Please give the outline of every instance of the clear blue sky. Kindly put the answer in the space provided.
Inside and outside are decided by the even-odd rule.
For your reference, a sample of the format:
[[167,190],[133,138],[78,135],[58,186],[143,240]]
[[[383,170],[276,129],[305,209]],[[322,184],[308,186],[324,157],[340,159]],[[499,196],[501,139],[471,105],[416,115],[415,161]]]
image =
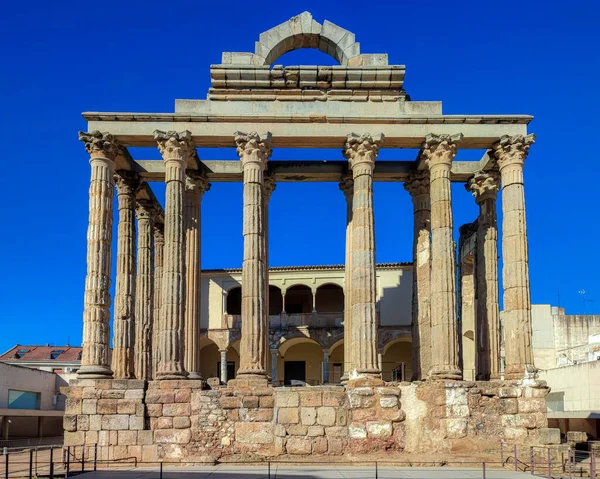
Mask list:
[[[586,310],[600,313],[598,180],[600,173],[598,154],[600,97],[598,91],[600,37],[597,5],[591,1],[490,1],[290,2],[112,1],[94,2],[33,0],[3,4],[0,32],[0,124],[2,128],[2,200],[3,226],[0,236],[0,352],[17,343],[79,344],[81,340],[89,175],[88,155],[77,139],[77,131],[87,129],[81,111],[173,112],[175,98],[205,99],[209,84],[209,64],[220,63],[221,51],[251,51],[260,33],[308,9],[319,22],[327,19],[355,33],[364,53],[388,53],[390,62],[407,66],[405,86],[414,101],[442,100],[445,114],[534,114],[530,129],[538,135],[526,164],[526,196],[529,237],[532,302],[556,304],[559,290],[561,304],[571,313],[583,312],[582,288],[586,290]],[[271,199],[270,255],[271,265],[343,263],[345,201],[336,184],[280,184]],[[203,267],[240,267],[242,257],[241,184],[215,184],[203,202]],[[412,205],[401,184],[375,184],[377,261],[411,261]],[[476,204],[461,185],[454,186],[455,228],[477,216]],[[291,52],[280,59],[281,64],[332,64],[332,60],[315,50]],[[275,151],[273,159],[315,158],[340,159],[339,152]],[[201,151],[202,159],[234,158],[233,151]],[[381,158],[414,158],[414,151],[384,151]],[[158,158],[158,152],[135,152],[135,157]],[[475,159],[479,153],[462,152],[460,158]],[[157,195],[164,198],[164,188],[158,186]]]

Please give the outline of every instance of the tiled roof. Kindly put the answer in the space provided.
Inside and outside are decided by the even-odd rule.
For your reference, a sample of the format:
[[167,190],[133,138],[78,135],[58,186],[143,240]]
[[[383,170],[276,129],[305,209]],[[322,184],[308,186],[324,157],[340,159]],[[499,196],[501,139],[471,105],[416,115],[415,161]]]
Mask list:
[[0,360],[11,360],[34,361],[52,360],[59,361],[76,361],[80,360],[80,355],[82,351],[82,347],[60,346],[47,346],[25,345],[16,345],[5,353],[0,356]]
[[[341,263],[336,265],[325,265],[303,266],[278,266],[270,267],[268,271],[275,272],[288,271],[292,272],[299,271],[308,271],[331,270],[343,270],[345,266]],[[379,263],[376,265],[376,269],[394,269],[407,266],[411,266],[413,262],[392,262],[388,263]],[[211,273],[209,272],[217,272],[238,273],[243,270],[240,268],[225,268],[223,269],[205,269],[201,272]]]

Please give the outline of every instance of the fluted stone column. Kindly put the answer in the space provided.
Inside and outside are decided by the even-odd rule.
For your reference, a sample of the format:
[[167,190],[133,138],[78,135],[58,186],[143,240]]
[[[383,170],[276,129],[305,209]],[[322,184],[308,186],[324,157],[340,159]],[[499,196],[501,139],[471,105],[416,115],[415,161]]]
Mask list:
[[418,380],[426,378],[431,368],[431,315],[430,311],[431,303],[431,217],[429,172],[425,170],[412,170],[404,186],[412,197],[414,216],[413,267],[412,316],[412,340],[413,380]]
[[476,337],[477,357],[476,363],[477,369],[477,379],[481,380],[496,379],[500,378],[500,324],[498,280],[498,259],[496,199],[500,184],[499,174],[495,171],[485,172],[481,171],[476,173],[468,182],[467,189],[472,192],[479,207],[479,215],[477,223],[477,240],[476,263],[477,289]]
[[254,132],[248,134],[237,132],[235,138],[238,154],[242,163],[244,184],[244,217],[243,221],[244,253],[242,272],[242,334],[240,346],[240,366],[237,376],[247,376],[266,377],[268,338],[268,304],[266,304],[266,278],[268,274],[266,259],[265,227],[264,171],[271,152],[270,133],[261,136]]
[[433,379],[462,379],[462,373],[458,366],[458,342],[456,324],[456,276],[451,193],[450,171],[457,149],[457,144],[462,138],[462,134],[453,136],[428,134],[422,148],[422,154],[430,173],[431,217],[431,259],[432,263],[431,276],[431,322],[432,366],[428,376]]
[[222,384],[227,384],[228,379],[227,366],[227,354],[228,350],[226,349],[219,349],[220,357],[220,364],[221,368],[220,375],[220,380]]
[[361,135],[349,134],[343,152],[348,161],[352,170],[354,185],[352,223],[352,238],[351,319],[354,366],[351,380],[355,370],[358,377],[366,377],[381,378],[381,373],[377,353],[378,321],[376,307],[376,283],[373,199],[373,172],[380,145],[383,139],[383,134],[374,138],[367,134]]
[[154,307],[154,311],[152,321],[152,379],[155,378],[157,370],[157,360],[158,336],[160,325],[161,296],[162,294],[162,279],[164,256],[164,227],[163,223],[155,222],[154,233],[154,291],[153,295]]
[[201,379],[200,370],[200,354],[199,335],[200,327],[201,277],[201,203],[203,194],[211,187],[204,175],[195,170],[187,170],[184,200],[184,220],[186,236],[185,241],[185,273],[186,295],[185,322],[185,331],[184,335],[185,349],[184,367],[190,379]]
[[528,245],[525,209],[523,167],[528,150],[535,139],[534,134],[527,135],[503,136],[493,149],[500,169],[502,187],[502,210],[503,214],[502,237],[504,304],[505,354],[506,365],[504,375],[506,379],[530,379],[535,375],[536,369],[533,363],[531,319],[531,308],[528,261]]
[[323,383],[328,385],[329,381],[329,360],[330,350],[328,349],[323,349]]
[[149,381],[152,377],[152,350],[153,346],[152,339],[154,312],[154,283],[155,265],[154,258],[155,252],[154,237],[156,206],[152,201],[138,199],[136,211],[138,223],[138,261],[137,265],[135,327],[136,334],[135,345],[135,378]]
[[112,210],[113,204],[115,159],[119,152],[120,147],[112,135],[95,131],[91,133],[79,132],[79,138],[84,144],[87,151],[90,155],[91,175],[89,194],[89,217],[87,237],[87,272],[85,286],[83,325],[83,347],[81,365],[77,375],[81,378],[110,378],[113,374],[109,364],[110,346],[109,308],[111,303],[110,292],[112,224]]
[[119,215],[117,249],[115,300],[114,311],[112,367],[116,379],[130,379],[135,377],[135,311],[136,279],[136,236],[135,213],[135,196],[140,183],[136,174],[128,171],[117,171],[116,178],[117,196]]
[[278,366],[278,349],[272,349],[270,350],[271,354],[271,376],[272,386],[276,386],[278,382],[277,380]]
[[162,293],[157,352],[158,353],[156,379],[180,379],[186,377],[183,358],[184,350],[183,337],[185,293],[185,228],[183,219],[184,211],[185,170],[189,159],[195,151],[190,132],[179,133],[171,131],[167,133],[156,131],[155,136],[164,161],[166,189],[165,202],[165,232],[164,259],[162,281]]
[[351,301],[352,255],[352,215],[353,205],[354,183],[351,174],[346,174],[341,180],[339,186],[345,195],[347,208],[346,211],[346,244],[345,249],[344,310],[344,356],[343,375],[340,382],[346,383],[354,367],[352,359],[352,336],[351,317],[352,305]]
[[269,205],[271,196],[276,187],[275,178],[271,175],[264,175],[264,221],[265,265],[266,270],[265,279],[265,298],[267,322],[267,334],[269,333],[270,325],[270,307],[269,284],[269,255],[268,244],[269,222]]

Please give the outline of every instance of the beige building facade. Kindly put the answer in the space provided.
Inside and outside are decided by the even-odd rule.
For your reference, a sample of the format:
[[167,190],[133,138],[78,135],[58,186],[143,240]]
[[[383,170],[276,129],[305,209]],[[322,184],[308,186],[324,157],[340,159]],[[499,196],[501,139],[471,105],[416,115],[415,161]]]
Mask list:
[[[224,52],[221,64],[210,66],[211,86],[206,100],[177,100],[174,113],[84,113],[89,131],[79,133],[90,158],[89,223],[82,362],[76,379],[65,391],[69,398],[65,423],[66,444],[96,443],[113,455],[148,461],[270,457],[285,455],[361,454],[382,451],[407,452],[496,449],[499,437],[518,444],[547,442],[546,384],[538,379],[532,351],[531,313],[523,166],[535,136],[527,131],[530,115],[443,115],[441,102],[413,102],[404,89],[405,66],[389,64],[387,55],[362,53],[354,34],[328,21],[320,23],[305,12],[261,34],[253,53]],[[346,199],[346,252],[344,267],[269,269],[269,205],[277,199],[276,184],[290,182],[334,182]],[[210,183],[221,181],[243,182],[243,262],[240,270],[200,272],[202,198],[210,193]],[[373,190],[379,182],[403,182],[414,204],[412,270],[406,265],[376,265]],[[460,259],[461,289],[456,288],[457,268],[451,182],[464,183],[480,209],[474,232],[477,241],[471,270]],[[464,375],[457,306],[474,308],[475,365],[469,375]],[[283,53],[300,48],[317,48],[339,61],[339,67],[273,65]],[[277,161],[270,159],[275,148],[341,149],[339,162]],[[381,148],[420,150],[415,160],[377,161]],[[196,148],[235,148],[236,158],[209,161],[200,159]],[[163,160],[133,158],[128,147],[158,148]],[[501,371],[499,294],[504,296],[505,368]],[[463,149],[485,149],[479,161],[460,160]],[[166,183],[164,206],[153,195],[151,182]],[[503,291],[498,288],[498,240],[502,237]],[[117,235],[116,272],[111,272],[113,230]],[[111,328],[109,285],[113,277],[116,284]],[[501,229],[495,213],[501,205],[503,217]],[[407,370],[408,344],[412,361]],[[111,223],[118,209],[118,225]]]

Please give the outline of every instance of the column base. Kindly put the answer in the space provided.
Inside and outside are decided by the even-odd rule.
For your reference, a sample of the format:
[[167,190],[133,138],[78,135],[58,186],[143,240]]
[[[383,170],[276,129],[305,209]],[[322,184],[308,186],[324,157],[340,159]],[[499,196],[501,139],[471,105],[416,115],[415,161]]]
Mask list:
[[83,379],[109,379],[113,378],[113,372],[109,366],[97,365],[88,365],[84,366],[81,366],[77,372],[78,378]]
[[463,375],[462,371],[455,366],[447,365],[442,365],[440,366],[435,366],[430,370],[428,375],[429,379],[434,380],[463,380]]
[[237,373],[237,377],[244,376],[245,378],[252,377],[263,378],[267,378],[267,371],[264,369],[239,369]]
[[201,380],[203,379],[200,373],[194,372],[189,372],[187,376],[188,379],[197,380]]
[[179,372],[157,372],[155,376],[156,381],[157,380],[177,380],[186,379],[187,376],[185,372],[181,371]]

